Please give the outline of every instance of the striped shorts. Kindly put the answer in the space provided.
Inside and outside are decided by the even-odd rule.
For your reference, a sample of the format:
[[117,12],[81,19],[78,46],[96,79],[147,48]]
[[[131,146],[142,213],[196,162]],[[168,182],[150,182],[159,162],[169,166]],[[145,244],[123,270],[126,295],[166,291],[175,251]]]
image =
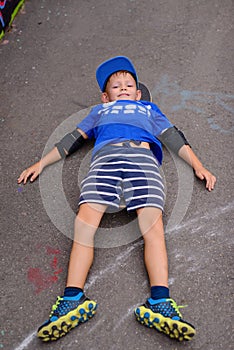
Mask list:
[[95,156],[92,162],[87,177],[81,182],[81,191],[79,205],[86,203],[96,203],[106,205],[110,211],[117,211],[122,203],[126,206],[128,211],[146,207],[156,207],[163,210],[164,202],[164,187],[162,178],[159,172],[159,164],[150,149],[131,147],[112,146],[108,145],[103,147]]

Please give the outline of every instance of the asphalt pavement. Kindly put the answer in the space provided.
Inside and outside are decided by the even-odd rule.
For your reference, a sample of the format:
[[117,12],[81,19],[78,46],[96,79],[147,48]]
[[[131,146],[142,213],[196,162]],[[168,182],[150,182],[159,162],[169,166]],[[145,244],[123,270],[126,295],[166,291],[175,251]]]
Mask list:
[[[1,133],[1,306],[0,350],[69,349],[109,350],[140,349],[175,350],[179,349],[208,350],[232,349],[233,340],[232,323],[233,215],[233,125],[234,103],[233,80],[233,0],[227,0],[134,0],[105,1],[93,0],[33,0],[27,2],[16,18],[12,28],[0,43],[1,85],[0,111]],[[117,55],[127,55],[134,63],[140,79],[150,87],[154,101],[173,123],[183,131],[202,162],[218,178],[215,190],[209,194],[202,182],[196,179],[191,169],[165,150],[162,172],[165,179],[167,195],[164,218],[168,251],[171,295],[179,305],[188,304],[182,311],[184,318],[195,325],[198,335],[190,342],[180,344],[153,330],[142,326],[135,319],[133,310],[149,296],[149,285],[143,261],[143,245],[134,214],[129,215],[124,211],[106,214],[97,235],[94,264],[90,272],[85,290],[87,295],[98,302],[98,311],[94,318],[55,343],[43,344],[35,337],[38,326],[47,319],[52,305],[64,289],[71,245],[73,221],[77,207],[80,182],[88,168],[92,145],[87,145],[78,153],[46,170],[34,184],[17,185],[17,179],[22,170],[38,160],[46,150],[53,146],[57,139],[84,117],[90,106],[99,103],[99,92],[95,77],[96,67],[104,60]]]

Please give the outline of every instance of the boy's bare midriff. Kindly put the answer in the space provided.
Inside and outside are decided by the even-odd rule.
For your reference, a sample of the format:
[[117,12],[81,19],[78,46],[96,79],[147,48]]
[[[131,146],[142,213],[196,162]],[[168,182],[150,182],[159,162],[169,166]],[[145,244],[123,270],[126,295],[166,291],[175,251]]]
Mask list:
[[148,142],[140,141],[136,141],[128,140],[123,142],[111,144],[113,146],[124,146],[129,145],[130,147],[134,147],[150,149],[149,143]]

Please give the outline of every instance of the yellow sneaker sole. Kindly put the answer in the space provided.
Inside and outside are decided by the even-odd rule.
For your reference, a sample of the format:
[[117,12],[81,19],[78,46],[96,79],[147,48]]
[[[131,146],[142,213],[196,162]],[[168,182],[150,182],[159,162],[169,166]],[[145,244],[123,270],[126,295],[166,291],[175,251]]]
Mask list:
[[87,321],[95,315],[97,306],[97,303],[91,300],[87,300],[75,309],[71,311],[67,314],[61,317],[57,320],[46,324],[39,329],[37,335],[41,340],[45,342],[57,340],[62,337],[66,335],[70,330],[78,326],[78,325]]
[[160,332],[162,332],[171,338],[180,341],[184,341],[184,340],[188,341],[192,339],[196,333],[195,329],[189,324],[181,320],[180,321],[171,319],[172,318],[165,317],[159,313],[155,313],[151,310],[145,306],[141,306],[135,309],[136,320],[142,324],[150,328],[154,328]]

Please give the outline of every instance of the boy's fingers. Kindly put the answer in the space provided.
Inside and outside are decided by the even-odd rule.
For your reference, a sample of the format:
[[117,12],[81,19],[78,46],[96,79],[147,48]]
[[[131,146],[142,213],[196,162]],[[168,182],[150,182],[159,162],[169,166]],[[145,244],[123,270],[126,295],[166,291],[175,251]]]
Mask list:
[[27,173],[24,177],[24,183],[25,185],[27,181],[30,174],[31,173]]
[[26,171],[22,172],[18,179],[18,183],[20,183],[24,180],[25,174],[24,176],[25,172]]
[[215,189],[214,188],[216,181],[216,177],[214,176],[212,176],[211,183],[211,189]]
[[211,175],[212,176],[209,176],[207,180],[206,187],[209,191],[213,190],[216,182],[216,180],[215,176]]
[[20,175],[18,179],[20,181],[22,181],[25,171],[25,169]]
[[204,180],[205,178],[206,184],[206,189],[210,191],[212,191],[214,188],[216,181],[216,177],[210,173],[210,172],[205,169],[203,169],[203,171],[196,172],[197,177],[201,180]]
[[210,191],[213,189],[211,184],[208,182],[207,181],[206,186],[207,190]]
[[205,177],[204,176],[201,172],[199,175],[199,178],[202,180],[204,180]]
[[26,169],[26,170],[23,171],[18,179],[18,183],[21,183],[23,181],[24,184],[26,184],[28,178],[31,174],[32,172]]
[[26,184],[26,183],[30,177],[30,182],[32,182],[36,179],[40,172],[40,168],[38,167],[38,163],[37,163],[32,166],[24,170],[20,175],[18,179],[18,183],[21,183],[23,181],[24,184]]
[[201,180],[204,180],[204,175],[200,172],[196,172],[196,176]]
[[38,175],[37,171],[36,173],[35,171],[34,173],[30,179],[31,183],[32,182],[35,180]]

